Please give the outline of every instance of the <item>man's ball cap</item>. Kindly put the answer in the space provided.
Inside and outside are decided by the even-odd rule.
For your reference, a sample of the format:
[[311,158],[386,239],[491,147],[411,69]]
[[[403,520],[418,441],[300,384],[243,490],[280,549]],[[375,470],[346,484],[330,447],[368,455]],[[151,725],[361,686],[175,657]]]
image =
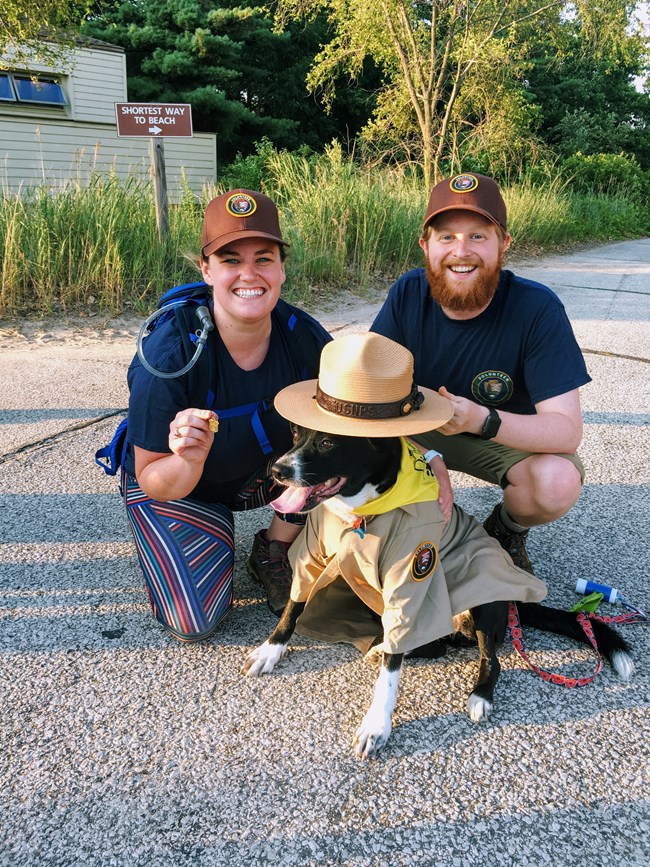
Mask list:
[[211,200],[205,210],[201,243],[201,253],[206,258],[229,243],[239,239],[256,237],[265,238],[286,246],[287,242],[282,239],[277,208],[272,199],[262,193],[245,189],[236,189],[222,194]]
[[498,185],[494,180],[484,175],[471,173],[462,173],[442,180],[433,189],[430,196],[423,224],[424,229],[439,214],[446,211],[459,209],[472,211],[480,214],[507,231],[507,220],[506,207]]

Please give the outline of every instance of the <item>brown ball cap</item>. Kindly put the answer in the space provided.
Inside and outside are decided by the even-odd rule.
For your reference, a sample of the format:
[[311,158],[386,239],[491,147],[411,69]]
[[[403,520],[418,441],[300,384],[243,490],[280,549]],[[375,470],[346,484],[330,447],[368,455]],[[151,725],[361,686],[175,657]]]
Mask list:
[[446,211],[459,209],[472,211],[480,214],[507,232],[507,220],[506,207],[497,183],[487,176],[471,173],[464,173],[442,180],[432,190],[423,223],[425,229],[438,214]]
[[232,241],[246,238],[257,237],[266,238],[284,246],[288,246],[281,236],[277,207],[271,199],[262,193],[244,189],[237,189],[222,194],[210,201],[205,211],[201,243],[201,253],[206,258]]

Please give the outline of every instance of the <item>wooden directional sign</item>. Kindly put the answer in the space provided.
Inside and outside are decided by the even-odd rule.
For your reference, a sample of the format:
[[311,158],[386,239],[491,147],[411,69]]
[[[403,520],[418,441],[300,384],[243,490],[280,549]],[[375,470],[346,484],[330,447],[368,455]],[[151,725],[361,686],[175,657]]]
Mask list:
[[153,103],[115,103],[118,136],[123,137],[135,136],[158,137],[192,137],[193,133],[192,128],[191,104]]

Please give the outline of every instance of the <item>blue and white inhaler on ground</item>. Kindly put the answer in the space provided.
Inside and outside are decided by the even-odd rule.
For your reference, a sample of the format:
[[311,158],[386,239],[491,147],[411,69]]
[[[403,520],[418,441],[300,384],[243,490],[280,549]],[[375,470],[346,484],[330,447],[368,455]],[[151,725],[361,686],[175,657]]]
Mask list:
[[576,584],[576,592],[583,595],[588,595],[592,593],[602,593],[605,601],[609,603],[619,603],[625,607],[648,618],[648,612],[641,609],[627,601],[621,594],[619,590],[608,585],[600,584],[581,577]]

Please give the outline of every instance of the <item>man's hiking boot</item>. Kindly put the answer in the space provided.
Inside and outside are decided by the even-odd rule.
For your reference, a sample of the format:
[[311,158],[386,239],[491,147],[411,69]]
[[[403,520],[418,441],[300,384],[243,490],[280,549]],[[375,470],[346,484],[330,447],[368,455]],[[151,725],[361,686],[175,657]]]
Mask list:
[[528,530],[518,532],[508,529],[501,520],[500,513],[502,504],[500,502],[484,522],[483,526],[489,536],[493,537],[510,556],[516,566],[534,575],[534,572],[525,546]]
[[280,617],[289,599],[292,576],[292,570],[288,560],[287,553],[291,543],[267,540],[265,530],[261,530],[255,535],[251,552],[247,562],[247,571],[251,578],[264,587],[267,595],[267,604],[272,613]]

